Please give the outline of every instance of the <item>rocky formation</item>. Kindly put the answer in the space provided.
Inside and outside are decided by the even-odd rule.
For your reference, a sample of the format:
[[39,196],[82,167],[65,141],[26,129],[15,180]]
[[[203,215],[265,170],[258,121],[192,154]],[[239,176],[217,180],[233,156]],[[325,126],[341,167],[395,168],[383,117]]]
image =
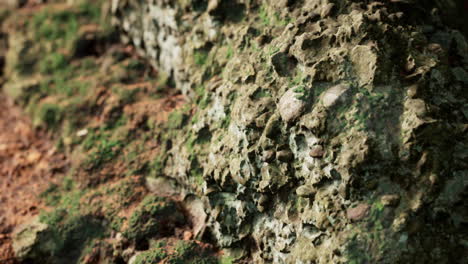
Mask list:
[[183,132],[169,139],[167,152],[163,155],[159,177],[171,177],[202,200],[208,217],[206,232],[227,252],[238,259],[251,259],[257,263],[454,263],[466,257],[467,216],[463,200],[467,193],[467,122],[468,48],[465,36],[441,15],[463,7],[450,1],[348,1],[314,0],[299,1],[219,0],[141,1],[117,0],[112,2],[112,14],[128,40],[156,67],[163,70],[182,93],[189,96],[197,105],[194,117],[177,125]]
[[[467,216],[465,200],[467,195],[468,47],[463,23],[446,15],[459,13],[463,6],[453,1],[430,1],[240,0],[114,0],[105,2],[124,41],[134,46],[140,55],[154,67],[155,71],[134,54],[132,47],[115,44],[117,32],[102,21],[99,6],[76,0],[74,5],[54,5],[32,12],[25,11],[9,17],[2,26],[7,42],[3,89],[31,114],[35,124],[57,138],[57,148],[72,157],[71,169],[61,185],[51,187],[43,196],[51,211],[42,212],[40,218],[17,229],[14,246],[18,257],[42,263],[82,262],[87,263],[148,263],[160,261],[214,263],[220,261],[240,263],[458,263],[467,258]],[[211,248],[192,238],[212,242],[230,258],[218,259]]]

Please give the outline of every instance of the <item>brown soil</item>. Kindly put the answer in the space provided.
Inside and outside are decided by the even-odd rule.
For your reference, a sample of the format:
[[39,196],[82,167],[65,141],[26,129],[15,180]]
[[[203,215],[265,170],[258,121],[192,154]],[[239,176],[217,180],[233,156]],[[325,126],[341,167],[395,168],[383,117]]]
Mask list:
[[67,162],[64,156],[57,152],[44,131],[38,131],[33,128],[31,122],[11,100],[0,94],[0,263],[14,263],[11,242],[11,234],[15,226],[28,220],[39,213],[45,206],[39,199],[39,194],[57,180],[67,166]]

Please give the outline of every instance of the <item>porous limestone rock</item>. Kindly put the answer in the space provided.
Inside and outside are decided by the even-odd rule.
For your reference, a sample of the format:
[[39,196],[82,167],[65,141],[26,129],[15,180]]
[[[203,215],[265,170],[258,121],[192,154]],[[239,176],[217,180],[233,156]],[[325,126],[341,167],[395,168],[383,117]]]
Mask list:
[[[450,194],[451,187],[466,171],[466,160],[459,149],[466,148],[467,97],[465,72],[468,62],[467,44],[463,34],[443,22],[433,8],[452,1],[343,1],[321,0],[295,1],[227,0],[141,1],[113,0],[113,12],[116,24],[126,32],[126,36],[153,65],[167,73],[180,91],[199,103],[199,95],[210,99],[195,107],[196,116],[185,128],[184,136],[172,139],[172,148],[168,151],[163,173],[178,181],[201,200],[207,215],[206,229],[220,246],[236,253],[236,258],[256,263],[417,263],[442,262],[459,258],[464,244],[463,226],[466,220],[458,205],[467,190],[462,184]],[[387,208],[397,202],[378,199],[388,193],[399,193],[399,207]],[[418,219],[434,219],[422,228],[415,228]],[[362,203],[355,210],[351,204]]]

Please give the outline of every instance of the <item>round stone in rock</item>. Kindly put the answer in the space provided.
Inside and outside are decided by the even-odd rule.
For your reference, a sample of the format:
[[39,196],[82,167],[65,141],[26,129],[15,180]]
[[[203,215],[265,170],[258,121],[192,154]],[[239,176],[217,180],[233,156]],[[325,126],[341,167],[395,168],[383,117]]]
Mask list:
[[281,118],[286,122],[290,122],[293,121],[301,115],[304,109],[306,104],[304,100],[298,99],[299,93],[295,92],[295,88],[291,88],[293,89],[288,90],[280,99],[278,106]]
[[335,104],[342,95],[349,89],[349,85],[341,84],[332,87],[325,91],[322,96],[321,100],[323,104],[325,107],[329,107]]
[[349,208],[347,211],[347,218],[352,221],[357,221],[361,220],[365,217],[367,216],[370,206],[367,204],[362,203],[353,208]]
[[319,158],[324,157],[322,156],[326,153],[325,152],[322,146],[318,145],[317,146],[313,146],[309,154],[310,156],[315,158]]

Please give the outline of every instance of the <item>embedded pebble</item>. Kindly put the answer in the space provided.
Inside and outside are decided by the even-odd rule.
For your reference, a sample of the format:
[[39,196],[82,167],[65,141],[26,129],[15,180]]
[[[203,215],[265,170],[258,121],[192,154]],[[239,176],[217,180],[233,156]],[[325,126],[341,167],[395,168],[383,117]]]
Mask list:
[[312,148],[309,154],[310,156],[315,158],[319,158],[323,157],[323,156],[325,153],[323,147],[319,145],[313,147]]
[[294,88],[293,88],[289,90],[280,98],[278,107],[280,114],[281,118],[286,122],[290,122],[293,121],[301,115],[305,107],[305,101],[302,100],[297,98],[298,97],[298,93],[294,91],[296,89]]
[[341,85],[337,85],[330,88],[326,91],[325,92],[321,99],[322,103],[325,107],[329,107],[335,104],[338,99],[349,89],[349,86],[340,84]]
[[352,221],[357,221],[361,220],[365,217],[367,216],[370,206],[367,204],[362,203],[356,206],[357,207],[347,209],[347,218]]

